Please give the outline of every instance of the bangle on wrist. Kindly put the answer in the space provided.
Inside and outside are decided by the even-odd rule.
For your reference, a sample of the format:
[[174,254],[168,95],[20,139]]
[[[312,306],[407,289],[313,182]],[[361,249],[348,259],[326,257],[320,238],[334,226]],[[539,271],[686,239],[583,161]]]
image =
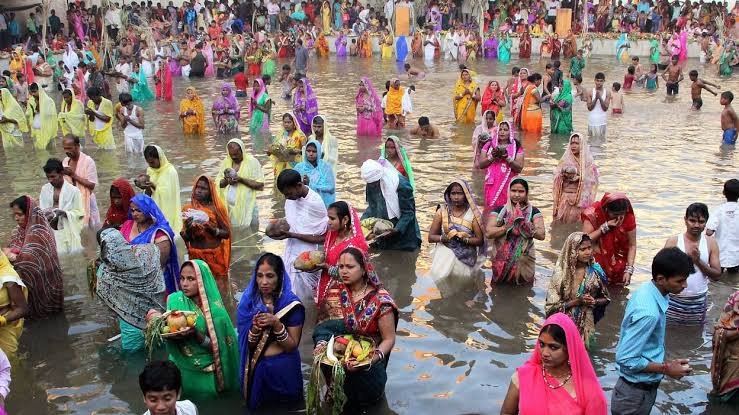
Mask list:
[[610,229],[608,224],[607,223],[603,223],[600,227],[601,234],[603,234],[607,233]]
[[662,374],[664,374],[666,375],[668,371],[669,365],[667,362],[663,362],[661,366]]

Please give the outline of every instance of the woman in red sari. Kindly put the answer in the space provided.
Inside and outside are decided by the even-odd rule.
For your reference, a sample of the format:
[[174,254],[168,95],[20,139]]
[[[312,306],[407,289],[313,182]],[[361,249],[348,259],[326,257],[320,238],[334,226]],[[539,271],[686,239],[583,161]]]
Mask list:
[[599,263],[605,272],[610,284],[628,285],[634,270],[633,266],[636,253],[636,221],[634,212],[630,202],[625,194],[606,192],[600,201],[595,202],[582,212],[583,226],[583,232],[589,236],[594,245],[595,253],[594,252],[595,261]]
[[356,211],[348,202],[342,201],[337,201],[328,206],[327,212],[329,221],[329,228],[325,236],[324,245],[324,250],[326,257],[325,263],[319,265],[323,270],[319,283],[318,289],[318,293],[323,293],[330,280],[339,276],[338,267],[338,261],[341,254],[344,250],[350,247],[358,249],[366,256],[369,249],[362,230],[360,218]]
[[105,221],[103,227],[112,227],[119,229],[128,218],[129,208],[131,199],[135,196],[135,191],[126,178],[118,178],[112,182],[109,193],[110,197],[110,206],[107,212]]
[[530,36],[527,30],[522,33],[519,42],[519,58],[524,59],[528,59],[531,55],[532,41]]
[[506,104],[505,96],[498,81],[492,80],[488,84],[484,92],[480,103],[481,107],[481,114],[485,114],[489,110],[493,111],[498,118],[498,121],[503,121],[503,115],[501,110]]
[[156,99],[170,102],[173,98],[173,84],[172,75],[169,69],[169,65],[170,57],[161,62],[155,76],[155,81]]
[[556,34],[552,34],[551,36],[550,34],[550,44],[552,49],[551,58],[554,59],[558,59],[560,55],[562,47],[562,43],[561,42]]

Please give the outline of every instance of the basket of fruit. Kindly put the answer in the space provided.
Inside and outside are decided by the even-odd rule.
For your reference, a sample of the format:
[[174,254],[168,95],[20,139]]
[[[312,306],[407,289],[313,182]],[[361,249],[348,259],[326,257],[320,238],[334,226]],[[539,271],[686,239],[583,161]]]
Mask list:
[[370,217],[372,218],[367,218],[361,221],[361,226],[365,237],[368,241],[374,239],[375,236],[381,235],[393,229],[395,225],[390,221],[385,219]]
[[197,313],[190,311],[169,310],[161,314],[157,312],[150,312],[147,316],[148,323],[145,334],[145,343],[151,357],[152,350],[161,345],[163,339],[175,337],[181,337],[194,329]]
[[317,251],[307,251],[300,254],[296,259],[293,264],[294,268],[300,271],[312,271],[316,270],[317,266],[325,261],[325,253],[322,251],[315,250]]
[[367,337],[355,335],[344,335],[340,336],[332,337],[328,343],[326,349],[326,354],[321,363],[325,365],[332,366],[341,365],[346,363],[351,359],[356,359],[355,367],[365,367],[370,365],[371,363],[375,347],[375,343],[373,339]]

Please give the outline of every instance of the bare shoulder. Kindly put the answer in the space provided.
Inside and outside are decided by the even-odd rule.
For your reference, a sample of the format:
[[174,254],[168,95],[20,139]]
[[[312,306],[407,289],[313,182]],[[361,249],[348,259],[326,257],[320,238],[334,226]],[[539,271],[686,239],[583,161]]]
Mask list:
[[675,235],[670,237],[669,237],[666,242],[664,247],[666,248],[675,247],[677,244],[677,236]]

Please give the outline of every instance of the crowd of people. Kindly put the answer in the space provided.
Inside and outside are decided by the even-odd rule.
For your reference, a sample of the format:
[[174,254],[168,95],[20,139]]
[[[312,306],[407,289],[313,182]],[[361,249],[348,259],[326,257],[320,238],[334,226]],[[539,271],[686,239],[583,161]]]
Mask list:
[[[416,86],[391,77],[382,95],[367,76],[360,79],[355,98],[357,136],[385,137],[379,153],[360,166],[367,204],[359,210],[336,194],[342,152],[310,82],[309,58],[328,56],[327,34],[336,34],[336,54],[369,57],[373,53],[372,36],[378,37],[381,58],[453,59],[461,64],[450,102],[456,124],[475,124],[473,172],[450,181],[434,214],[426,242],[435,245],[430,273],[435,282],[454,277],[469,282],[484,272],[494,284],[529,285],[535,280],[535,240],[545,240],[547,225],[541,211],[529,201],[530,184],[522,175],[526,155],[517,134],[542,132],[548,107],[551,134],[570,136],[552,181],[553,223],[577,226],[560,251],[547,293],[545,319],[530,360],[513,373],[501,413],[572,413],[605,414],[609,406],[587,353],[597,340],[597,325],[611,301],[608,287],[631,284],[637,248],[636,216],[628,195],[608,190],[597,200],[600,174],[588,142],[606,139],[608,112],[624,113],[624,89],[656,89],[660,78],[665,82],[668,96],[678,94],[686,66],[688,37],[700,40],[704,60],[717,57],[720,73],[732,72],[734,24],[719,26],[719,5],[702,3],[676,8],[666,2],[594,9],[593,28],[621,32],[614,54],[628,66],[623,81],[606,88],[604,73],[596,73],[593,87],[585,90],[582,77],[591,49],[576,24],[560,46],[551,29],[559,2],[501,6],[485,14],[484,42],[478,33],[470,2],[431,2],[418,30],[413,2],[389,2],[381,12],[355,2],[266,3],[201,4],[199,0],[179,7],[132,3],[121,9],[70,4],[67,31],[53,12],[49,19],[50,49],[40,49],[37,13],[29,19],[27,45],[13,51],[9,71],[0,80],[0,132],[6,155],[29,140],[40,150],[61,141],[65,158],[50,158],[42,168],[47,179],[37,195],[23,195],[9,203],[17,226],[0,257],[0,397],[8,394],[4,354],[16,354],[25,320],[41,320],[63,310],[63,277],[59,258],[83,250],[82,230],[96,229],[100,256],[88,269],[92,290],[118,318],[122,350],[139,351],[147,347],[148,328],[166,312],[191,312],[193,329],[169,334],[164,341],[168,361],[149,364],[139,379],[150,413],[195,413],[195,405],[178,397],[199,401],[240,394],[251,410],[285,404],[317,408],[314,396],[304,393],[298,347],[305,324],[313,328],[314,358],[321,362],[339,335],[361,336],[372,341],[369,368],[359,367],[357,359],[346,359],[341,373],[316,366],[311,377],[342,385],[343,395],[318,396],[338,410],[372,405],[383,397],[398,320],[398,309],[369,258],[370,251],[417,251],[423,243],[416,213],[416,181],[411,156],[394,132],[406,129]],[[737,272],[739,237],[734,215],[739,197],[739,180],[724,183],[726,203],[711,213],[702,202],[686,207],[684,232],[669,238],[652,262],[652,279],[632,294],[623,319],[616,356],[619,374],[610,403],[612,413],[649,413],[664,375],[679,379],[692,371],[686,359],[665,360],[665,324],[705,325],[709,282]],[[159,145],[144,144],[147,124],[141,104],[149,100],[173,101],[175,77],[234,78],[223,82],[208,114],[195,86],[188,86],[176,114],[184,135],[203,135],[208,130],[229,138],[217,176],[198,175],[183,206],[178,168]],[[247,117],[250,137],[269,136],[270,125],[281,127],[266,151],[277,189],[284,198],[285,217],[272,219],[266,233],[272,240],[286,240],[283,254],[262,253],[237,304],[229,282],[233,231],[258,226],[260,217],[255,198],[265,187],[264,167],[241,138],[239,122]],[[711,399],[726,401],[739,397],[738,292],[730,297],[714,330]],[[510,32],[518,34],[520,58],[531,58],[531,37],[549,33],[539,52],[548,62],[544,74],[513,66],[507,83],[491,80],[481,87],[470,64],[478,56],[507,64],[511,50]],[[101,195],[95,160],[81,150],[87,137],[97,148],[113,151],[122,140],[127,153],[144,159],[149,167],[132,181],[118,177]],[[652,41],[649,71],[629,54],[628,26],[669,35]],[[723,144],[734,145],[739,127],[730,91],[721,91]],[[718,95],[719,88],[690,71],[692,108],[700,111],[702,89]],[[439,129],[424,115],[409,131],[415,137],[440,138]],[[588,132],[573,132],[572,114],[580,100],[588,111]],[[0,27],[0,47],[20,40],[17,22]],[[479,202],[463,176],[484,175],[484,197]],[[272,107],[278,95],[292,104],[292,110],[273,118]],[[406,18],[408,39],[385,28]],[[409,63],[404,67],[409,81],[427,75]],[[307,269],[299,264],[317,250],[323,258]],[[317,306],[317,321],[306,321],[306,307]],[[96,193],[110,200],[103,219]],[[188,260],[181,263],[177,240],[184,242]]]

